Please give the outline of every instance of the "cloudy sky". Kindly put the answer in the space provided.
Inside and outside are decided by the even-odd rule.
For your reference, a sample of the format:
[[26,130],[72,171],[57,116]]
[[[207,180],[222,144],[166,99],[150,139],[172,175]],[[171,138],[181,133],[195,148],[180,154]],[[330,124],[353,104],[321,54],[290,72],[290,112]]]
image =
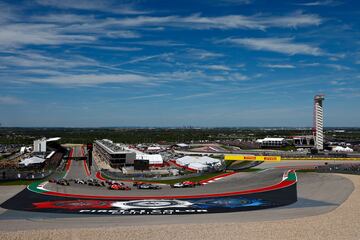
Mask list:
[[78,127],[129,126],[284,126],[303,127],[312,125],[312,101],[314,94],[325,93],[325,126],[360,126],[360,3],[356,0],[299,0],[295,1],[271,0],[164,0],[112,1],[58,0],[16,1],[0,1],[0,123],[4,126],[55,126]]

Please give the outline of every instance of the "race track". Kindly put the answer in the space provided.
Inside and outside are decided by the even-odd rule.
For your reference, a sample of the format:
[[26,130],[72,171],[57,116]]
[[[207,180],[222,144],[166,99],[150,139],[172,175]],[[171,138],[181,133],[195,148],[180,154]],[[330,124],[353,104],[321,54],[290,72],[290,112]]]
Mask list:
[[[287,204],[278,204],[276,208],[270,208],[259,211],[246,211],[236,212],[232,210],[227,213],[219,213],[224,211],[213,211],[218,214],[181,215],[177,217],[152,215],[153,216],[119,216],[112,214],[111,217],[95,215],[71,214],[62,214],[63,209],[53,211],[38,212],[14,208],[9,205],[23,201],[37,202],[65,200],[77,200],[82,198],[63,197],[40,194],[24,190],[14,197],[2,204],[2,206],[13,210],[3,210],[0,214],[0,229],[10,230],[16,227],[5,225],[6,221],[21,223],[20,229],[47,228],[65,227],[69,228],[76,227],[108,226],[119,224],[123,225],[146,224],[158,224],[193,223],[197,222],[208,223],[216,222],[220,219],[225,222],[233,222],[264,221],[295,218],[316,215],[331,211],[341,204],[350,194],[353,190],[353,185],[351,181],[338,175],[310,173],[299,173],[298,177],[297,190],[297,202],[286,206],[279,206]],[[112,191],[99,187],[72,184],[71,186],[61,186],[50,183],[43,185],[48,191],[66,194],[91,195],[90,200],[99,200],[103,197],[107,200],[116,202],[125,197],[132,199],[153,198],[159,198],[168,197],[172,199],[183,201],[180,196],[199,196],[203,199],[202,195],[221,194],[232,192],[242,193],[253,190],[275,185],[281,182],[284,173],[287,169],[285,164],[282,168],[272,167],[259,172],[238,173],[196,188],[180,189],[173,189],[163,185],[161,190],[142,190],[134,189],[130,191]],[[82,160],[72,161],[71,162],[66,178],[83,178],[88,176],[87,167]],[[250,195],[250,199],[267,199],[262,195]],[[241,198],[241,203],[250,204]],[[95,174],[93,169],[91,175]]]

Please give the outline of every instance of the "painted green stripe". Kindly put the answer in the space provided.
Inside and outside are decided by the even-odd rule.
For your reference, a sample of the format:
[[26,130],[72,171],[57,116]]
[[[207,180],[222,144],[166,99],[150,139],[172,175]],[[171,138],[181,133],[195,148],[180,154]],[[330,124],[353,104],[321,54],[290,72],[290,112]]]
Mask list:
[[42,193],[47,191],[40,189],[38,189],[38,187],[39,185],[45,181],[37,181],[35,182],[34,182],[29,185],[28,186],[27,188],[31,191],[38,193]]
[[296,173],[294,172],[290,172],[290,174],[289,172],[286,180],[291,181],[296,181],[297,179]]

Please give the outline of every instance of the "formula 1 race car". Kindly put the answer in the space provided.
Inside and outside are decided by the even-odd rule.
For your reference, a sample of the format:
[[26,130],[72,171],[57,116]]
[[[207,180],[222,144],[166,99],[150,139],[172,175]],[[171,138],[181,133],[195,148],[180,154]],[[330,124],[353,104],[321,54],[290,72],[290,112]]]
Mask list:
[[136,181],[134,183],[133,181],[133,186],[136,187],[140,185],[145,184],[144,182]]
[[61,179],[56,182],[56,183],[60,185],[69,186],[70,184],[67,180],[63,179]]
[[196,183],[195,182],[187,181],[183,181],[185,182],[181,182],[170,185],[173,188],[184,188],[195,187],[196,185]]
[[131,188],[127,186],[119,184],[113,184],[109,186],[108,189],[111,190],[131,190]]
[[161,187],[157,185],[149,184],[141,184],[136,186],[138,187],[136,188],[141,189],[151,189],[156,190],[161,189]]
[[75,179],[75,181],[74,182],[78,184],[85,184],[87,183],[83,180],[79,179]]

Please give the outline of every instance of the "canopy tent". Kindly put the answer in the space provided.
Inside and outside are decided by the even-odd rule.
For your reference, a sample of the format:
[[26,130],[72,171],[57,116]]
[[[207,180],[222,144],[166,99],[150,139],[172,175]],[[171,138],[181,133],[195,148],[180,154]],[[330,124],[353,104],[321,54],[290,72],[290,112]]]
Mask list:
[[184,157],[176,159],[176,163],[181,166],[187,167],[191,169],[198,170],[203,170],[209,167],[209,165],[215,166],[219,166],[221,165],[221,161],[218,159],[213,158],[206,156],[199,157],[191,156],[184,156]]
[[39,164],[45,162],[45,160],[46,159],[42,158],[36,156],[33,156],[33,157],[25,159],[18,164],[25,166],[26,166],[34,164]]
[[161,155],[159,154],[147,154],[137,151],[136,154],[136,159],[139,160],[149,160],[149,164],[152,165],[159,164],[163,164],[163,159]]

